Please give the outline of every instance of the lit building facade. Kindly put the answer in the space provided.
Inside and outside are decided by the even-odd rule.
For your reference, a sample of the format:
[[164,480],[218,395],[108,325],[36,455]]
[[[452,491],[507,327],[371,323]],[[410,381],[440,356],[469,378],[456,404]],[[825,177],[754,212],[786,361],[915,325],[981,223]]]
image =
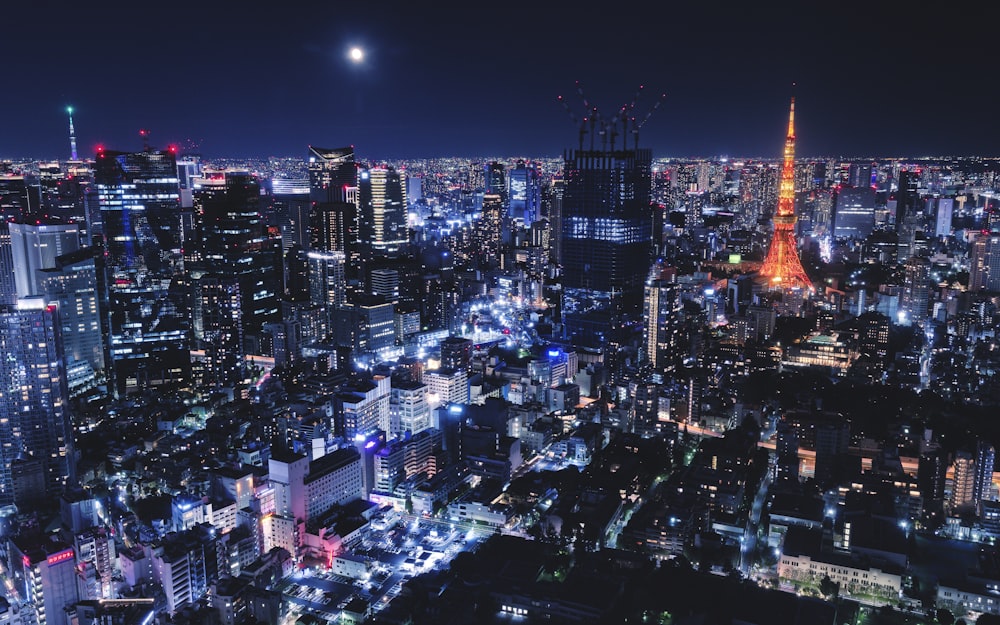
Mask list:
[[100,236],[95,232],[95,243],[102,247],[100,276],[103,280],[102,295],[107,297],[107,305],[102,307],[102,330],[107,348],[106,361],[110,367],[113,391],[119,396],[135,392],[146,387],[179,387],[188,383],[190,374],[189,325],[181,248],[182,236],[179,186],[174,152],[168,151],[147,151],[135,153],[100,151],[96,158],[95,179],[103,224]]

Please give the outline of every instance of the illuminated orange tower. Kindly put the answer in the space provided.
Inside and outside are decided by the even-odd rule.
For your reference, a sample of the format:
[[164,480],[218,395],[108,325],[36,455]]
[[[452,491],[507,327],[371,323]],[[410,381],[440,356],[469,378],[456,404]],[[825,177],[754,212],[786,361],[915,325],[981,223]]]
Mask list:
[[791,99],[788,128],[780,177],[779,196],[777,210],[773,217],[773,234],[767,254],[758,275],[766,280],[767,287],[774,289],[803,289],[812,291],[813,287],[801,263],[797,249],[794,228],[797,219],[794,208],[794,166],[795,144],[794,121],[794,98]]

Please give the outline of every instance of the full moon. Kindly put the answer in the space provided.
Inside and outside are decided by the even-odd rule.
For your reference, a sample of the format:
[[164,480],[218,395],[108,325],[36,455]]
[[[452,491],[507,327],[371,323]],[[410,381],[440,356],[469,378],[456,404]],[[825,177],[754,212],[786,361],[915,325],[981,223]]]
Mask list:
[[361,48],[357,47],[352,47],[349,52],[349,57],[352,61],[356,63],[360,63],[364,58],[364,52]]

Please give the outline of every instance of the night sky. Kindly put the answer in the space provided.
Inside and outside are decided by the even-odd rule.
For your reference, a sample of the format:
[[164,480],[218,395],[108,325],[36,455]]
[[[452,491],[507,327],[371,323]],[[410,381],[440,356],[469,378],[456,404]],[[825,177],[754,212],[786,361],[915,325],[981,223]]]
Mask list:
[[[966,2],[936,3],[932,13],[916,3],[614,2],[587,9],[584,2],[464,2],[460,3],[331,1],[297,2],[33,2],[34,7],[3,6],[0,158],[67,158],[69,151],[65,106],[73,105],[80,155],[92,154],[98,145],[120,150],[141,150],[140,128],[150,129],[152,145],[192,147],[207,157],[305,156],[307,144],[329,147],[353,144],[361,158],[382,159],[452,156],[553,157],[577,145],[577,127],[556,97],[563,95],[578,118],[584,113],[577,80],[589,102],[607,114],[630,102],[643,84],[634,112],[642,120],[663,92],[667,96],[642,128],[639,142],[657,157],[728,156],[777,158],[781,152],[789,97],[795,94],[799,156],[1000,155],[997,38],[985,9]],[[351,64],[346,53],[355,44],[368,54],[361,64]]]

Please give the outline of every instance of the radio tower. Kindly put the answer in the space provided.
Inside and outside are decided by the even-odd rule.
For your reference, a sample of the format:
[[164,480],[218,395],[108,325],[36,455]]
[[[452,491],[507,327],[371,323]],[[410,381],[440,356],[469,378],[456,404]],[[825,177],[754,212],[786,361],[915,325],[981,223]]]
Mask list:
[[75,131],[73,121],[73,106],[67,106],[67,111],[69,118],[69,129],[71,153],[71,160],[76,161],[78,160]]
[[794,228],[797,219],[794,208],[794,159],[795,145],[794,122],[794,98],[792,98],[789,116],[789,120],[780,179],[778,207],[773,219],[773,234],[767,254],[759,273],[765,279],[768,288],[781,290],[792,289],[803,289],[812,291],[813,287],[802,265],[797,251]]

